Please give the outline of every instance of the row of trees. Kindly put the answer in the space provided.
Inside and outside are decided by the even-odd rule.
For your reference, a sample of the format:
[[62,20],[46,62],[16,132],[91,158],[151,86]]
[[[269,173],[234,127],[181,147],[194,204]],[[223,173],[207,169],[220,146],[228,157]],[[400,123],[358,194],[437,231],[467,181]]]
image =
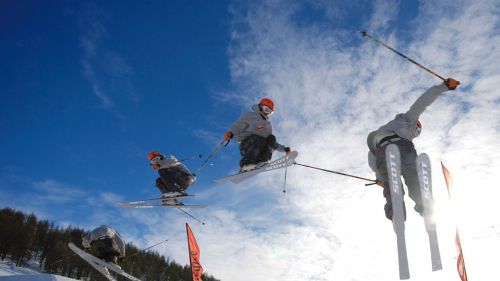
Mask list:
[[[67,246],[70,241],[77,245],[81,245],[81,237],[86,231],[82,229],[71,227],[61,228],[45,220],[38,220],[34,214],[28,214],[8,208],[0,209],[0,259],[10,258],[18,267],[30,260],[34,260],[38,262],[42,271],[53,274],[57,274],[73,278],[92,281],[97,280],[106,280],[103,276],[71,251]],[[182,266],[152,251],[144,251],[129,243],[125,245],[127,256],[120,264],[124,270],[145,281],[152,280],[179,281],[186,281],[191,280],[191,272],[188,265]],[[218,281],[214,277],[203,275],[203,281]],[[119,275],[118,280],[127,280]]]

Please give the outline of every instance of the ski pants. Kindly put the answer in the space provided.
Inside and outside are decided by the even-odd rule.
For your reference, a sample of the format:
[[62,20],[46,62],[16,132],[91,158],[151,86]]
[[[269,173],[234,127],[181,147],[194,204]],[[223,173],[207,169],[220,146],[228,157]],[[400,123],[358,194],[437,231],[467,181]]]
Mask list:
[[272,153],[276,146],[276,139],[274,135],[269,135],[268,137],[264,137],[257,135],[250,135],[241,141],[240,146],[240,153],[242,157],[240,161],[240,167],[249,164],[256,164],[261,162],[265,162],[269,161],[272,157]]
[[91,250],[95,255],[98,258],[107,262],[112,262],[116,263],[117,259],[120,255],[119,250],[118,252],[118,247],[113,239],[107,236],[106,237],[102,237],[98,239],[91,242]]
[[[398,146],[401,156],[401,173],[408,188],[410,198],[416,203],[414,208],[420,215],[424,211],[423,208],[421,194],[418,179],[416,163],[417,154],[413,144],[410,140],[402,139],[392,142]],[[385,149],[388,145],[385,145],[378,149],[376,154],[377,172],[377,176],[379,180],[383,180],[384,186],[383,194],[387,202],[384,208],[388,219],[392,219],[392,207],[389,183],[388,173],[386,164]],[[390,215],[387,213],[390,212]]]
[[162,193],[173,192],[181,192],[185,191],[188,187],[194,183],[195,178],[192,174],[188,173],[181,168],[177,167],[169,167],[171,168],[159,169],[158,172],[160,177],[156,181],[156,185]]

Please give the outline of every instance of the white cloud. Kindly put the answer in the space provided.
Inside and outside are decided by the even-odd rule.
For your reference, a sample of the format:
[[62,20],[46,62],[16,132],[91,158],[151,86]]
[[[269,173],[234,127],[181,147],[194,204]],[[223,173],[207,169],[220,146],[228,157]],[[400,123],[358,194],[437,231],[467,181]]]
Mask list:
[[[80,46],[83,51],[83,55],[80,61],[82,68],[82,75],[90,84],[93,94],[98,97],[103,107],[109,110],[114,109],[120,101],[120,98],[123,93],[127,94],[129,99],[136,104],[139,102],[140,98],[134,91],[129,78],[133,73],[133,69],[122,55],[106,48],[104,40],[109,31],[102,22],[107,16],[105,13],[90,5],[81,14],[79,20],[79,28],[81,33],[79,39]],[[116,117],[124,118],[121,114],[115,111]]]
[[[325,30],[322,25],[296,23],[293,17],[301,7],[278,1],[248,5],[243,11],[233,8],[235,15],[230,65],[235,88],[241,91],[239,104],[252,104],[264,95],[273,98],[277,106],[273,121],[278,140],[300,151],[298,162],[373,178],[366,164],[366,135],[409,107],[420,94],[440,81],[394,53],[368,40],[358,45],[346,46],[343,34],[352,32],[352,36],[360,36],[355,30]],[[205,214],[207,227],[196,227],[192,230],[198,235],[206,270],[223,280],[247,280],[248,276],[260,280],[275,280],[279,278],[294,280],[397,280],[397,264],[394,235],[390,224],[383,216],[384,200],[379,187],[364,187],[363,182],[296,166],[288,170],[288,194],[280,196],[283,174],[278,172],[266,174],[236,186],[224,186],[225,197],[217,203],[218,210],[209,209]],[[465,215],[459,223],[463,233],[464,250],[469,254],[470,278],[491,279],[494,268],[477,267],[486,256],[494,254],[495,250],[486,248],[480,237],[486,229],[498,228],[499,220],[490,215],[485,221],[477,220],[497,208],[494,200],[499,194],[494,188],[499,168],[499,151],[495,144],[499,138],[499,95],[494,82],[500,72],[497,48],[500,38],[495,28],[498,24],[498,5],[490,1],[465,1],[456,7],[444,2],[422,4],[413,23],[415,39],[404,42],[388,32],[398,12],[398,6],[379,1],[365,24],[374,34],[396,48],[403,46],[403,52],[446,77],[453,76],[464,83],[457,91],[446,93],[422,115],[424,129],[422,137],[415,141],[418,151],[430,154],[433,165],[435,197],[444,213],[450,208],[439,165],[440,160],[445,161],[455,178],[456,200]],[[444,271],[431,273],[426,235],[420,218],[411,211],[413,204],[407,199],[409,213],[407,227],[408,246],[412,280],[446,280],[457,278],[455,269],[454,224],[441,219],[440,233]],[[172,254],[182,256],[185,249],[180,248]],[[472,250],[474,246],[480,247],[485,254]]]

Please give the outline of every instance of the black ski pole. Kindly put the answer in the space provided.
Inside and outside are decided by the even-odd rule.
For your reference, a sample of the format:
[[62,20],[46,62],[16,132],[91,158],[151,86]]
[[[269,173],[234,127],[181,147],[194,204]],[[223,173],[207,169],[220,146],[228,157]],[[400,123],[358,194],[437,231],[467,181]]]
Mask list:
[[203,222],[186,211],[184,210],[180,207],[177,208],[185,214],[197,221],[203,225],[205,225],[205,222]]
[[366,184],[369,185],[376,184],[377,182],[378,181],[374,180],[358,176],[348,174],[340,172],[330,170],[316,167],[311,166],[302,164],[295,162],[296,165],[303,166],[309,168],[323,171],[336,174],[345,176],[359,179],[372,182],[371,184]]
[[192,160],[198,158],[202,158],[202,155],[200,154],[198,155],[193,155],[189,157],[181,159],[181,160],[178,161],[182,162]]
[[[145,248],[140,251],[145,251],[156,246],[165,242],[169,240],[167,239],[165,240],[164,240],[151,246]],[[135,253],[125,257],[124,259],[127,259],[140,253],[139,251]]]
[[226,141],[224,138],[220,143],[216,145],[216,146],[212,151],[211,153],[203,163],[197,169],[193,174],[197,174],[211,158],[215,155],[225,142],[227,143],[223,146],[227,146],[230,140]]
[[377,43],[389,49],[395,53],[406,59],[411,62],[425,70],[435,76],[444,81],[446,81],[446,79],[428,68],[422,65],[414,60],[394,49],[378,39],[379,38],[374,37],[367,33],[367,31],[361,31],[361,33],[363,37],[367,37],[371,39]]
[[72,255],[58,260],[48,265],[48,267],[49,267],[56,264],[71,258],[72,257],[76,255],[75,253],[73,254]]
[[285,167],[284,183],[283,188],[283,193],[286,193],[286,189],[287,173],[287,168],[289,167]]

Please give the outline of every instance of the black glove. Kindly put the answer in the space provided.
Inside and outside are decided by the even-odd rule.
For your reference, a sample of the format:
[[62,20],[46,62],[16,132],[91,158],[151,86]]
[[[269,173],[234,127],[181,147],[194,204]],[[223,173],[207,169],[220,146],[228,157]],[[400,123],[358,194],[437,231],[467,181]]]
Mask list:
[[285,147],[284,152],[285,150],[286,155],[287,154],[291,152],[291,148],[289,147]]

